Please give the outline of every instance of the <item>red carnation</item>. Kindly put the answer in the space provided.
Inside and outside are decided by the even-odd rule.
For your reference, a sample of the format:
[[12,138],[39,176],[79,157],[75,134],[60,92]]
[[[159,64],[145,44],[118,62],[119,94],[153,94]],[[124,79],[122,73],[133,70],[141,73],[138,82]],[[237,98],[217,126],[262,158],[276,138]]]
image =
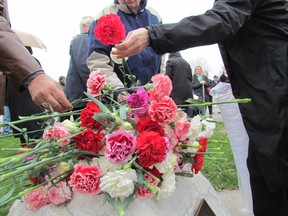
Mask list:
[[206,152],[207,144],[207,138],[205,137],[201,137],[199,141],[199,144],[203,147],[196,152],[201,152],[201,154],[196,154],[194,158],[193,164],[192,165],[191,170],[197,174],[202,168],[203,166],[203,162],[204,154],[203,156],[202,152]]
[[100,113],[100,109],[96,103],[92,102],[88,102],[86,106],[81,112],[80,116],[81,126],[84,127],[89,127],[94,129],[101,130],[104,128],[99,122],[93,119],[94,114],[99,113]]
[[137,139],[137,143],[136,147],[139,152],[139,164],[145,168],[150,167],[150,166],[163,161],[165,158],[166,149],[166,145],[164,140],[159,133],[152,131],[144,131],[139,134],[139,135]]
[[102,133],[94,132],[92,129],[88,128],[87,129],[78,135],[74,137],[74,140],[78,149],[95,153],[97,153],[101,151],[103,149],[104,145],[101,145],[101,141],[103,140],[105,135]]
[[135,127],[138,132],[147,131],[153,131],[157,132],[162,136],[164,136],[165,133],[162,127],[158,125],[158,123],[154,121],[148,116],[144,117],[143,117],[137,122],[136,127]]
[[126,32],[125,27],[121,20],[120,16],[119,16],[115,14],[108,14],[104,16],[103,16],[98,20],[97,24],[94,29],[94,34],[97,39],[102,43],[107,46],[112,45],[114,45],[118,43],[125,38],[126,34]]

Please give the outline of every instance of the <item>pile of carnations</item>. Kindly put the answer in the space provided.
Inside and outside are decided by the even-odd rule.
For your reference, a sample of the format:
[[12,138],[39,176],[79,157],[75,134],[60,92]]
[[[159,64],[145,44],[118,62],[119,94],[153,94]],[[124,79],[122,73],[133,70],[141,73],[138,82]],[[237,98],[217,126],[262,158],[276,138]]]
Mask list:
[[[210,123],[197,116],[188,120],[186,113],[176,106],[170,95],[172,87],[169,77],[159,74],[152,77],[152,84],[139,88],[133,93],[127,96],[127,100],[121,103],[116,102],[104,104],[100,101],[100,97],[109,97],[101,93],[106,90],[105,77],[99,70],[91,73],[88,82],[88,96],[89,100],[86,107],[81,111],[79,119],[73,122],[69,120],[57,121],[52,125],[47,126],[43,134],[43,139],[38,140],[36,146],[19,149],[20,154],[7,158],[0,158],[0,183],[6,183],[12,188],[1,200],[1,205],[18,198],[24,201],[27,209],[35,211],[45,205],[60,205],[73,199],[73,193],[84,193],[88,196],[104,194],[112,205],[116,207],[119,215],[123,215],[126,207],[136,198],[154,198],[160,200],[173,195],[176,183],[175,175],[186,173],[192,174],[200,171],[203,164],[203,154],[206,150],[207,140],[213,133],[216,123]],[[16,184],[22,188],[15,189]]]
[[[36,144],[16,149],[17,154],[6,158],[0,158],[0,182],[9,193],[0,198],[0,207],[16,199],[24,200],[27,210],[36,211],[46,205],[60,205],[70,201],[75,193],[81,193],[91,196],[104,195],[108,201],[117,211],[119,215],[124,215],[125,210],[134,199],[152,198],[159,200],[172,196],[176,186],[176,175],[187,175],[192,176],[201,170],[203,163],[203,156],[206,151],[208,139],[212,136],[215,126],[215,122],[208,122],[199,116],[190,119],[174,102],[170,95],[172,88],[172,84],[168,76],[158,74],[152,77],[152,82],[144,86],[133,87],[129,89],[130,95],[126,96],[126,100],[119,102],[112,99],[116,90],[107,85],[105,81],[105,75],[98,71],[94,71],[90,74],[87,84],[87,106],[79,112],[79,116],[75,121],[65,120],[60,122],[58,116],[68,116],[74,113],[55,113],[39,116],[27,117],[17,122],[11,122],[11,125],[30,120],[53,118],[57,117],[55,122],[48,121],[41,140],[36,140]],[[101,25],[96,26],[94,33],[99,40],[104,39],[103,44],[112,45],[120,42],[125,36],[125,29],[119,21],[120,17],[111,14],[98,21]]]

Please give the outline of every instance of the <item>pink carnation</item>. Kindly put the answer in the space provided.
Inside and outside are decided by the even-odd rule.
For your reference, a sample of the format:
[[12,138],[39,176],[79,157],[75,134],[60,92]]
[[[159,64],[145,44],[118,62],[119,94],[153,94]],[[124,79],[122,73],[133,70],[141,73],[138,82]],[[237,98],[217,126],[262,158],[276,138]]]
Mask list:
[[160,102],[154,101],[152,101],[150,106],[148,112],[152,120],[157,122],[160,126],[165,126],[163,125],[168,124],[175,120],[176,116],[177,108],[177,106],[174,101],[170,97],[166,96]]
[[126,102],[129,107],[133,109],[134,108],[142,108],[140,109],[131,111],[137,116],[138,116],[142,115],[146,113],[148,109],[149,96],[147,92],[144,88],[139,88],[136,93],[134,93],[127,97],[127,101]]
[[136,144],[136,138],[131,131],[118,131],[108,135],[107,134],[106,145],[107,149],[105,153],[106,158],[111,161],[115,163],[121,163],[126,162],[130,159],[132,154],[135,152]]
[[89,166],[82,163],[74,165],[74,169],[75,169],[73,173],[70,177],[69,185],[71,186],[73,191],[76,192],[88,194],[96,194],[100,193],[100,178],[102,174],[102,173],[99,167],[95,166]]
[[172,83],[170,79],[167,75],[159,74],[155,74],[151,79],[154,85],[154,87],[153,88],[149,90],[150,101],[154,100],[159,101],[161,101],[165,96],[169,96],[171,94],[172,88]]
[[[63,124],[59,123],[56,123],[58,124],[55,124],[52,130],[53,135],[56,140],[60,140],[70,136],[71,135],[68,130],[68,129],[61,125]],[[58,144],[61,146],[68,145],[70,143],[70,139],[67,139],[65,140]]]
[[53,132],[50,128],[49,130],[44,130],[43,135],[43,139],[47,140],[52,138],[53,134]]
[[95,96],[100,95],[101,93],[101,91],[105,85],[105,79],[106,75],[103,74],[99,71],[92,71],[89,76],[89,77],[87,81],[87,92],[92,95]]
[[45,191],[47,187],[48,186],[43,186],[41,187],[36,189],[26,194],[23,198],[25,202],[25,206],[27,210],[34,211],[38,210],[39,209],[49,203],[49,200],[46,192]]
[[[72,199],[72,195],[70,190],[67,186],[66,188],[64,182],[60,182],[55,188],[55,186],[51,187],[47,193],[48,201],[54,205],[59,205],[66,202],[67,201]],[[51,185],[52,184],[48,185],[51,186]]]
[[187,134],[189,130],[190,126],[190,122],[188,120],[184,120],[182,119],[178,121],[177,121],[175,125],[175,132],[178,139],[179,137],[179,139]]

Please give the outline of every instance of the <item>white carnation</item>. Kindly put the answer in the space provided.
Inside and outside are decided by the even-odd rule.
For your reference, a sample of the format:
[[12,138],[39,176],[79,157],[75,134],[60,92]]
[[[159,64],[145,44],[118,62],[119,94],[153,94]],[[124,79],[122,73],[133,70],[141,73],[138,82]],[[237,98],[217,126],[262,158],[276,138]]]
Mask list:
[[174,172],[174,170],[177,164],[177,157],[174,153],[170,151],[169,153],[168,151],[166,158],[163,162],[155,164],[154,166],[156,167],[159,172],[163,173]]
[[[117,49],[113,47],[111,52],[110,53],[110,57],[114,63],[115,62],[117,64],[122,64],[122,59],[117,58],[117,55],[112,54],[112,50],[113,51]],[[126,57],[125,59],[127,62],[128,58],[128,57]]]
[[158,200],[164,199],[169,197],[174,193],[176,186],[176,184],[175,173],[167,173],[163,175],[163,182],[162,182],[160,187],[158,191],[157,197],[157,201]]
[[101,191],[106,192],[113,198],[118,197],[127,197],[134,192],[134,183],[137,179],[136,171],[132,169],[130,169],[125,171],[123,170],[117,170],[114,172],[109,172],[100,179],[101,183],[100,184]]
[[205,120],[203,120],[202,123],[204,126],[205,130],[201,132],[198,136],[199,137],[205,137],[210,138],[213,134],[216,127],[216,123],[214,122],[209,122]]
[[202,130],[202,128],[201,117],[198,115],[194,117],[191,120],[190,127],[188,133],[187,132],[186,136],[182,137],[181,140],[184,140],[188,138],[190,141],[191,142],[192,142],[198,137]]
[[113,163],[105,158],[106,157],[100,157],[98,160],[99,167],[100,167],[104,174],[105,173],[109,172],[113,172],[117,169],[118,165]]

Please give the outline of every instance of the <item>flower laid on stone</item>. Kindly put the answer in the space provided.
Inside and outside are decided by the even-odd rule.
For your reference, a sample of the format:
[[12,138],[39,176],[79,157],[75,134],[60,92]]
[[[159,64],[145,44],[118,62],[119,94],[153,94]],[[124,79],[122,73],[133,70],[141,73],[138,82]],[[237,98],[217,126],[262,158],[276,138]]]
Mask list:
[[[156,82],[153,88],[147,89],[143,86],[138,88],[135,92],[128,96],[123,105],[116,102],[104,104],[91,95],[87,94],[90,99],[85,108],[81,111],[79,121],[71,122],[67,120],[49,125],[43,133],[43,139],[39,140],[37,146],[21,149],[22,153],[6,159],[1,159],[0,172],[0,180],[12,179],[16,183],[22,186],[22,191],[8,195],[2,204],[9,200],[20,198],[24,201],[28,210],[35,211],[45,205],[58,205],[73,199],[73,193],[82,193],[90,196],[105,194],[109,202],[116,208],[119,215],[123,215],[127,206],[136,198],[154,198],[159,200],[172,196],[176,186],[175,174],[188,171],[182,169],[184,164],[190,164],[190,173],[201,171],[203,160],[203,154],[206,149],[207,140],[213,133],[215,126],[203,127],[201,117],[197,116],[190,120],[181,109],[180,110],[169,96],[172,86],[165,75],[155,75],[152,80]],[[89,85],[97,85],[104,75],[99,71],[95,73],[91,73]],[[163,86],[161,82],[165,83],[166,91],[163,91]],[[102,84],[99,92],[103,92],[104,84]],[[99,96],[109,98],[109,94]],[[48,198],[54,196],[55,202]],[[161,92],[162,97],[155,97]]]

